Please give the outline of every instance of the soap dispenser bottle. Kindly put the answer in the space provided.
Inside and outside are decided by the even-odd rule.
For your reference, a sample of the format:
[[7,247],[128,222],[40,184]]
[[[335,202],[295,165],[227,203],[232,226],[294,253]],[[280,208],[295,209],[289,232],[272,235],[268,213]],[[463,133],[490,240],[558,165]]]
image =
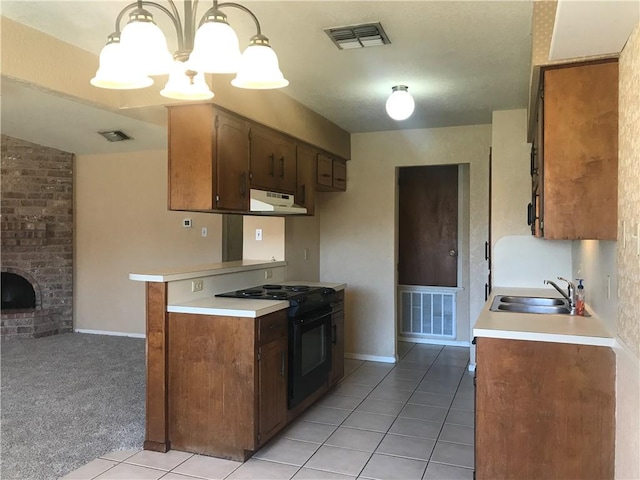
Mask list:
[[577,286],[576,301],[576,314],[582,316],[585,314],[585,295],[583,283],[583,279],[576,279],[579,281],[579,285]]

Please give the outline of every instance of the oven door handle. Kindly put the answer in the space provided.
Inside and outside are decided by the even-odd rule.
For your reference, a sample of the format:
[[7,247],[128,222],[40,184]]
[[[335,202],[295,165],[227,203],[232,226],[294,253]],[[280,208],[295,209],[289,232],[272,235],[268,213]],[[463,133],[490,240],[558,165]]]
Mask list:
[[328,310],[323,313],[316,316],[308,319],[304,318],[299,320],[298,321],[300,325],[307,325],[313,324],[319,321],[331,316],[331,310]]

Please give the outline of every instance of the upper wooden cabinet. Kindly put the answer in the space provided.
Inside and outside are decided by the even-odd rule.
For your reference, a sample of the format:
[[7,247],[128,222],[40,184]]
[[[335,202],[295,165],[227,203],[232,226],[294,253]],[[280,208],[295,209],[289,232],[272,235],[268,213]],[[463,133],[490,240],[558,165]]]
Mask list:
[[538,124],[534,138],[532,157],[532,203],[529,208],[529,222],[535,235],[549,239],[588,239],[615,240],[617,236],[618,66],[616,60],[547,67],[543,69],[537,116]]
[[318,191],[346,191],[346,164],[343,160],[332,158],[323,154],[318,154],[317,161],[317,168],[316,187]]
[[250,181],[251,187],[273,191],[295,194],[296,186],[296,150],[294,142],[290,138],[273,131],[257,126],[252,126],[250,130]]
[[297,145],[297,188],[295,194],[295,198],[296,204],[306,208],[308,215],[314,215],[315,211],[315,191],[316,163],[317,151],[309,146],[301,145]]
[[245,121],[218,109],[212,104],[169,106],[169,193],[168,204],[170,210],[207,211],[221,210],[234,211],[248,211],[249,125]]

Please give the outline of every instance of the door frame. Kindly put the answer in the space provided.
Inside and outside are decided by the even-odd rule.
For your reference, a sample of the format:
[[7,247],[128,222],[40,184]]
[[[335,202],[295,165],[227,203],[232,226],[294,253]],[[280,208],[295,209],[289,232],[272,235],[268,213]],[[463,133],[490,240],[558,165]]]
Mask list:
[[470,297],[470,194],[471,190],[470,179],[471,164],[467,163],[452,163],[450,164],[400,165],[395,167],[395,196],[394,229],[394,334],[396,349],[396,362],[397,360],[397,343],[399,339],[400,301],[398,294],[399,226],[399,185],[398,180],[400,168],[421,166],[426,168],[444,165],[458,165],[458,205],[457,272],[457,286],[445,288],[457,291],[456,312],[456,340],[411,338],[413,343],[425,343],[439,345],[469,346],[469,340],[457,340],[460,330],[469,329]]

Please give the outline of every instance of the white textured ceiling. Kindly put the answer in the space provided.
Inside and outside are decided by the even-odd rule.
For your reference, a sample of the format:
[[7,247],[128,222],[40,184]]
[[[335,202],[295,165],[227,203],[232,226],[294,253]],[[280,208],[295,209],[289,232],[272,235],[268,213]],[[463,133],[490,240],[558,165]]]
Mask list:
[[[282,91],[350,132],[359,132],[490,123],[492,110],[526,107],[530,69],[532,5],[530,1],[308,1],[253,1],[241,2],[256,14],[279,57],[281,68],[291,83]],[[98,55],[108,35],[114,30],[114,21],[120,8],[130,2],[112,1],[1,1],[2,14]],[[391,45],[355,50],[339,51],[324,32],[325,28],[380,20],[391,41]],[[416,111],[408,121],[396,122],[387,117],[383,105],[395,84],[406,84],[416,101]],[[14,118],[20,111],[17,101],[10,103],[7,97],[19,89],[15,85],[13,90],[3,91],[3,131],[17,130],[29,122]],[[228,9],[229,20],[244,45],[253,32],[253,24],[245,14]],[[175,45],[170,25],[161,13],[155,13],[156,20],[166,33],[172,49]],[[93,109],[78,105],[82,115],[94,115]],[[210,4],[202,1],[198,13],[203,14]],[[28,101],[30,96],[25,93],[20,101]],[[182,3],[176,2],[181,12]]]

